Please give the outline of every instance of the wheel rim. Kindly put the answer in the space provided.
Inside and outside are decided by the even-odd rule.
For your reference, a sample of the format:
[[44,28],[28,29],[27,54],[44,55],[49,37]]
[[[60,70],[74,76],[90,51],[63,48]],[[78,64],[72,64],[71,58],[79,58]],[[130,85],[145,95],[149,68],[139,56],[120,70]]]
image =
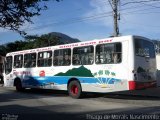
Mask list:
[[71,92],[73,95],[77,95],[78,93],[78,86],[77,85],[73,85],[71,88]]

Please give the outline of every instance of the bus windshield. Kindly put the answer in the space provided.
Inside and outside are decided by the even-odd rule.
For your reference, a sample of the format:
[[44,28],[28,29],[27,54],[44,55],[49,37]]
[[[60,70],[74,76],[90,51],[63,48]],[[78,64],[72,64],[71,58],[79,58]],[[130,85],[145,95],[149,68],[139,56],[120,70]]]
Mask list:
[[137,39],[136,37],[135,42],[135,52],[136,56],[144,57],[155,58],[155,53],[154,44],[152,42],[142,39]]

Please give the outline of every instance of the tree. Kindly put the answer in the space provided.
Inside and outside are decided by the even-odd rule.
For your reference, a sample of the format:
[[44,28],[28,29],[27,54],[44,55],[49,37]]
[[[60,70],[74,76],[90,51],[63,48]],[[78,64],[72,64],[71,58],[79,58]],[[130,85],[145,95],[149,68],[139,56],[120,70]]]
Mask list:
[[52,46],[61,44],[65,44],[60,42],[60,37],[49,34],[44,34],[40,36],[36,35],[29,35],[25,37],[25,40],[27,43],[25,47],[25,49],[29,49],[43,47]]
[[12,52],[23,50],[32,49],[43,47],[58,45],[69,43],[72,43],[74,39],[75,42],[79,42],[79,40],[70,38],[71,37],[66,37],[66,35],[60,34],[59,36],[57,35],[51,34],[53,33],[47,33],[49,34],[44,34],[40,36],[36,35],[29,35],[25,36],[25,40],[18,40],[14,42],[12,42],[2,45],[0,45],[0,55],[1,55],[5,56],[7,53]]
[[[43,5],[44,6],[40,5],[40,2],[44,1],[45,2],[50,0],[0,0],[0,27],[8,29],[19,32],[20,34],[24,34],[25,32],[20,30],[20,28],[25,22],[29,22],[32,23],[31,18],[34,16],[40,15],[40,11],[43,10],[47,9],[47,6]],[[54,0],[59,2],[61,0]]]

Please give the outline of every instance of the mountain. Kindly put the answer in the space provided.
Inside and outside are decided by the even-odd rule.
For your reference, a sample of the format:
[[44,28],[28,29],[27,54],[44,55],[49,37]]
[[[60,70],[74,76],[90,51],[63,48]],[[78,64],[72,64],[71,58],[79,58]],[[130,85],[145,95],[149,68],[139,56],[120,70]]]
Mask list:
[[46,35],[51,39],[56,37],[59,38],[61,44],[66,44],[71,43],[80,42],[80,40],[77,40],[79,39],[69,37],[69,36],[62,33],[56,32],[52,32],[47,34]]
[[11,52],[23,50],[38,48],[43,47],[59,45],[64,44],[80,42],[80,40],[73,38],[69,37],[69,36],[62,33],[56,32],[51,32],[51,33],[40,35],[42,36],[34,35],[29,35],[25,36],[25,40],[21,40],[8,43],[4,44],[5,45],[0,45],[0,54],[4,56],[7,54],[5,53]]

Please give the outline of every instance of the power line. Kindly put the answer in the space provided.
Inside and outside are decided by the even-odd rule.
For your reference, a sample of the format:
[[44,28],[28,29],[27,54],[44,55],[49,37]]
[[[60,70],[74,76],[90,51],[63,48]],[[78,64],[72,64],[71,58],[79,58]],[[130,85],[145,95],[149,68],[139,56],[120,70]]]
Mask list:
[[[145,5],[146,6],[146,4],[145,3],[140,3],[141,5],[136,5],[136,6],[130,6],[130,7],[124,8],[119,11],[129,10],[129,9],[141,8],[142,7],[142,5]],[[153,7],[152,6],[153,6],[153,4],[155,4],[154,2],[153,4],[149,4],[152,5],[152,6],[149,7],[152,7],[151,9],[153,9]],[[154,7],[154,8],[160,8],[160,7]],[[149,5],[148,5],[149,6]]]
[[[143,9],[139,9],[131,11],[126,12],[127,14],[131,13],[135,13],[136,11],[136,13],[148,10],[158,9],[156,8],[145,8]],[[124,12],[124,14],[125,14],[125,13]]]
[[141,3],[142,4],[155,8],[160,8],[160,7],[149,4]]
[[[147,25],[147,26],[145,24],[141,23],[133,22],[126,20],[127,21],[136,25],[140,26],[147,27],[147,28],[150,27],[158,29],[160,28],[160,26]],[[123,24],[122,21],[121,23]]]
[[[47,27],[53,25],[62,25],[71,24],[79,22],[83,22],[89,20],[101,19],[101,18],[113,16],[111,14],[112,11],[108,11],[110,12],[106,12],[94,15],[88,16],[84,18],[74,18],[60,21],[56,22],[54,22],[47,24],[38,26],[27,30],[25,31],[32,30],[41,29],[43,27]],[[134,13],[134,12],[138,13],[140,10],[140,12],[144,10],[150,10],[148,9],[139,9],[137,10],[124,13],[126,15],[130,13]],[[121,11],[128,10],[129,9],[133,9],[133,5],[132,7],[121,9]],[[140,6],[136,7],[139,8],[139,7]],[[136,8],[135,6],[134,8]],[[143,14],[142,12],[141,14]]]
[[123,6],[134,3],[138,3],[151,2],[155,2],[160,1],[160,0],[140,0],[142,1],[137,1],[127,2],[121,5]]
[[103,13],[97,16],[94,15],[83,18],[75,18],[62,21],[58,22],[53,22],[48,24],[42,25],[29,29],[28,30],[24,29],[26,31],[30,30],[34,30],[39,29],[45,26],[46,27],[53,25],[60,25],[71,24],[79,22],[83,22],[87,20],[92,20],[96,19],[101,18],[112,16],[111,13],[107,15],[106,13],[110,13],[108,12],[104,13]]
[[[65,10],[65,14],[75,13],[76,12],[81,12],[79,11],[84,10],[86,9],[81,7],[79,8],[78,8],[74,10],[68,10],[70,11],[66,10],[68,11]],[[97,3],[104,4],[98,7],[103,7],[107,5],[108,6],[110,5],[106,2],[108,1],[103,0],[105,1],[100,1],[96,0],[99,2]],[[46,19],[51,18],[55,15],[56,15],[56,18],[58,15],[59,17],[62,12],[57,11],[59,12],[55,14],[55,12],[54,15],[52,15],[45,17]],[[93,8],[93,10],[94,10],[94,9]]]
[[[34,30],[39,29],[43,27],[47,27],[53,25],[62,25],[75,23],[79,22],[83,22],[89,20],[100,19],[101,18],[113,16],[111,14],[111,12],[105,12],[103,13],[102,13],[98,15],[94,15],[83,18],[76,18],[65,20],[58,22],[54,22],[47,24],[38,26],[27,30],[26,31],[30,30]],[[123,13],[125,15],[132,15],[129,13],[135,13],[135,11],[137,15],[140,10],[140,12],[145,11],[150,9],[139,9],[137,10],[131,11]],[[122,9],[122,11],[126,10],[127,9]],[[142,14],[144,13],[140,13],[138,14]],[[144,14],[146,14],[145,12]]]

